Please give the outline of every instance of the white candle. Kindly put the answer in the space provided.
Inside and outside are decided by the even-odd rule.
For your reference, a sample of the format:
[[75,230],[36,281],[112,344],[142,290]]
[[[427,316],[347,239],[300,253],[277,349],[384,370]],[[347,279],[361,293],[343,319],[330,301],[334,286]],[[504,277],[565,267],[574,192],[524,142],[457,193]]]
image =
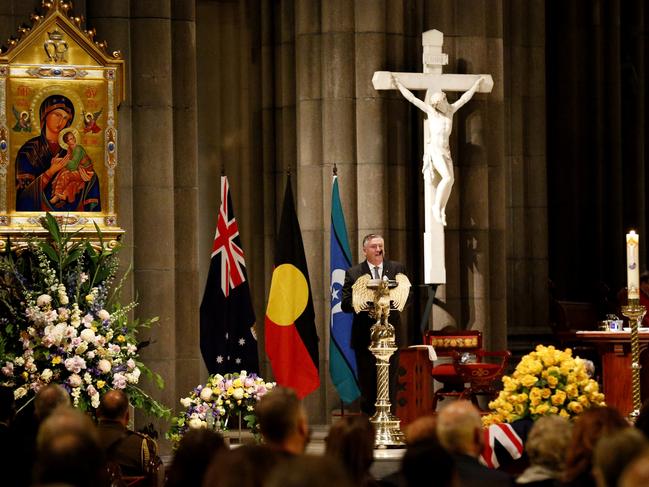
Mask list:
[[627,281],[628,299],[639,299],[639,237],[632,229],[626,236],[627,262]]

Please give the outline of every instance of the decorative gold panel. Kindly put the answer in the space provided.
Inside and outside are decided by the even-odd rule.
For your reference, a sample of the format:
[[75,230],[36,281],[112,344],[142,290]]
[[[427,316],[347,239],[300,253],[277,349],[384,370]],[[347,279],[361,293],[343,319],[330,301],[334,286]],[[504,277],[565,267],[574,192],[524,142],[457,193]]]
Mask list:
[[117,110],[124,98],[124,63],[119,52],[107,53],[106,43],[94,41],[95,31],[81,29],[82,19],[72,14],[72,1],[43,0],[43,14],[33,14],[31,27],[19,27],[17,37],[9,40],[9,48],[0,53],[0,249],[5,248],[8,237],[17,244],[29,235],[43,231],[38,220],[49,210],[69,231],[79,230],[83,233],[95,233],[95,224],[109,237],[115,237],[123,232],[119,225],[116,187],[116,169],[119,159]]

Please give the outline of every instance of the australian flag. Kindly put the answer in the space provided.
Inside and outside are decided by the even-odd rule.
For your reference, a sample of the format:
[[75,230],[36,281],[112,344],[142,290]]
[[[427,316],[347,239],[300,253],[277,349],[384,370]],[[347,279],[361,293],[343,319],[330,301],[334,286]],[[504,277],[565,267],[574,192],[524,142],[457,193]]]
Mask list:
[[247,277],[244,257],[237,224],[234,214],[227,177],[221,176],[221,203],[211,257],[211,262],[204,294],[200,309],[200,345],[203,359],[210,374],[221,374],[237,372],[244,370],[258,373],[259,369],[257,343],[255,331],[255,319]]

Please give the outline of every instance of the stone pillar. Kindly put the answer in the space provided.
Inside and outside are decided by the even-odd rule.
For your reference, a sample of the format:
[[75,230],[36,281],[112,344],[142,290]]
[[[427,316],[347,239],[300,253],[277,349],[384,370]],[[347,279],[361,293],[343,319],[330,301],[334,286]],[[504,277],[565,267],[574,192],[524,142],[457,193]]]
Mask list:
[[145,2],[130,2],[131,32],[131,98],[134,102],[132,110],[133,162],[133,217],[136,224],[133,231],[134,253],[134,284],[140,304],[135,314],[140,317],[160,316],[160,320],[143,339],[151,339],[151,345],[142,351],[142,358],[151,368],[162,375],[166,383],[165,389],[160,392],[151,387],[147,389],[170,406],[175,404],[179,395],[176,390],[176,335],[175,328],[176,308],[175,275],[176,257],[174,191],[174,122],[173,104],[171,2],[167,0],[153,0]]
[[307,398],[307,406],[318,412],[317,421],[322,422],[327,420],[321,413],[327,398],[328,371],[329,313],[329,291],[325,285],[329,274],[327,258],[328,248],[325,230],[330,219],[326,217],[327,201],[330,197],[332,164],[323,164],[323,149],[322,86],[323,66],[322,49],[323,37],[320,30],[322,4],[318,1],[303,0],[295,3],[296,120],[297,148],[297,188],[296,203],[307,260],[315,313],[317,320],[317,333],[320,338],[319,349],[319,366],[321,385],[318,391]]
[[510,339],[517,341],[523,340],[519,346],[526,351],[530,349],[533,339],[524,337],[548,332],[548,249],[547,194],[546,126],[545,72],[545,9],[542,4],[511,2],[505,14],[505,52],[509,55],[506,69],[505,99],[508,105],[509,120],[504,129],[510,142],[507,147],[506,160],[509,170],[507,208],[507,218],[513,225],[507,237],[508,318]]
[[[134,232],[133,209],[133,171],[132,104],[133,96],[130,85],[131,75],[131,56],[129,6],[129,0],[118,0],[114,2],[91,2],[86,12],[86,28],[95,28],[97,32],[97,38],[108,42],[108,52],[119,50],[126,62],[126,97],[117,111],[118,123],[118,163],[116,173],[117,203],[119,224],[125,231],[120,252],[120,264],[121,272],[126,272],[133,262],[133,244]],[[125,300],[136,298],[133,289],[133,280],[131,277],[125,284],[123,291]],[[75,1],[75,14],[79,6]]]
[[194,0],[173,0],[171,10],[173,119],[173,185],[175,254],[175,334],[183,339],[176,341],[175,354],[176,397],[184,396],[200,382],[199,374],[202,364],[199,347],[199,307],[202,294],[198,281],[198,169],[197,146],[197,102],[195,4]]

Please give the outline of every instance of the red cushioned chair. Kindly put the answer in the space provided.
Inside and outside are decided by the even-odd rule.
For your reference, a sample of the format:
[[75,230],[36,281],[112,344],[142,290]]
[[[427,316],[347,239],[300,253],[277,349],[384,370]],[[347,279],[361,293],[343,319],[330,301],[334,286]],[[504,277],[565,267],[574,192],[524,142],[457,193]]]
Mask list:
[[450,396],[460,397],[464,393],[465,387],[465,381],[456,368],[453,359],[453,354],[456,353],[460,356],[465,353],[475,353],[482,349],[482,332],[475,330],[455,330],[451,331],[429,330],[424,333],[424,343],[433,346],[439,359],[445,356],[448,360],[444,362],[436,361],[431,371],[432,377],[442,384],[441,388],[434,392],[432,406],[432,411],[436,410],[438,399]]
[[507,351],[495,351],[491,352],[482,350],[478,350],[474,352],[476,357],[475,361],[467,362],[462,362],[462,355],[456,351],[453,352],[453,364],[455,368],[465,385],[459,396],[459,399],[469,399],[479,408],[477,396],[482,395],[487,396],[490,401],[495,398],[501,388],[501,379],[505,372],[511,356],[511,352]]

